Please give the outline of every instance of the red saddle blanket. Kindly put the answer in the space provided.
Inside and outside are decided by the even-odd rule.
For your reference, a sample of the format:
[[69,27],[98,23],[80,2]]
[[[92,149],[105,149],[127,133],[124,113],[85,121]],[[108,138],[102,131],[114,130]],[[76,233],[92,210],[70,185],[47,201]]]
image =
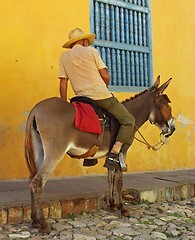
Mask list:
[[76,111],[75,116],[75,127],[82,131],[87,132],[98,134],[101,134],[102,132],[101,124],[95,111],[91,105],[86,103],[80,102],[72,102],[73,105]]

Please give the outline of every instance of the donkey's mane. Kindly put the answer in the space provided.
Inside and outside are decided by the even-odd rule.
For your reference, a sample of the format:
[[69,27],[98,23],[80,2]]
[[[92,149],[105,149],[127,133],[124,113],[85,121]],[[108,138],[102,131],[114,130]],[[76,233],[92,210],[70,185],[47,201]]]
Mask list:
[[139,97],[149,91],[148,90],[148,89],[145,90],[129,98],[122,101],[121,103],[125,103],[135,99]]

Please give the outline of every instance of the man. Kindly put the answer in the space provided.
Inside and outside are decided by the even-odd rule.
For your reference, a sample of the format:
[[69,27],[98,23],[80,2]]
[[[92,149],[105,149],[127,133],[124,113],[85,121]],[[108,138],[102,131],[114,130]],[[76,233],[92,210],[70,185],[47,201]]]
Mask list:
[[111,168],[121,169],[119,162],[119,153],[124,143],[130,146],[135,122],[134,118],[126,109],[111,93],[108,89],[109,82],[110,78],[109,73],[107,67],[101,58],[97,50],[91,46],[95,39],[95,34],[85,34],[80,28],[75,28],[68,34],[69,40],[62,46],[65,48],[70,48],[70,50],[62,53],[59,63],[60,67],[60,72],[59,76],[60,82],[60,94],[62,99],[67,100],[67,82],[69,78],[72,87],[75,93],[75,95],[88,97],[96,101],[97,105],[101,107],[116,118],[120,124],[120,128],[117,136],[116,141],[107,157],[104,167]]

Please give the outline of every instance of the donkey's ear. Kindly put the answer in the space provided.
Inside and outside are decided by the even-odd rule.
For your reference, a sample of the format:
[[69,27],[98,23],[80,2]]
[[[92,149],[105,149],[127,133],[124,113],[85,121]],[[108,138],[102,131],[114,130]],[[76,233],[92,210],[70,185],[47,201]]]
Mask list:
[[171,77],[169,80],[159,87],[156,91],[157,94],[159,95],[163,93],[168,86],[170,82],[172,79]]
[[160,75],[159,75],[153,85],[153,87],[152,85],[149,89],[149,91],[153,92],[153,91],[157,90],[160,83]]
[[153,85],[154,86],[152,87],[157,89],[159,87],[160,81],[160,75],[159,75]]

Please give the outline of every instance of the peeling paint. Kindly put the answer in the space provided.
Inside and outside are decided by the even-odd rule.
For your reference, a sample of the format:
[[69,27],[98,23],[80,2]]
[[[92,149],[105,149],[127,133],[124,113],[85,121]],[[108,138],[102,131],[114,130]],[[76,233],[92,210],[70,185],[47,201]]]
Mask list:
[[22,122],[19,126],[19,131],[21,132],[25,132],[26,125],[26,121]]
[[183,125],[184,126],[189,125],[193,125],[194,123],[194,121],[190,118],[192,117],[187,117],[182,114],[179,114],[177,118],[177,121]]
[[191,134],[189,130],[187,132],[187,142],[190,142],[191,140]]
[[29,115],[30,111],[26,111],[22,112],[22,115],[27,116]]
[[23,133],[24,131],[25,133],[26,125],[26,121],[28,116],[30,112],[31,111],[25,111],[20,113],[24,116],[25,116],[25,120],[22,122],[21,123],[19,126],[19,131]]

